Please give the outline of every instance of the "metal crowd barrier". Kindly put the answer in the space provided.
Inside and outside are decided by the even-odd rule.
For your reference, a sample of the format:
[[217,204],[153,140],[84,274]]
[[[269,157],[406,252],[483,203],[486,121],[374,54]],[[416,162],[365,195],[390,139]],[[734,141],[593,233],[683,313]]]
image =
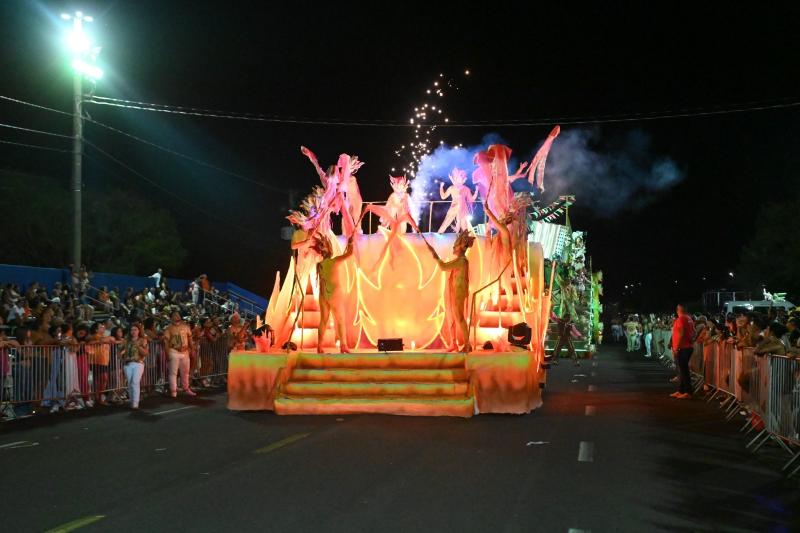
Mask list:
[[[124,404],[127,400],[127,384],[124,373],[124,361],[120,343],[86,343],[75,346],[48,345],[42,346],[25,346],[0,350],[0,358],[4,358],[0,367],[0,418],[7,420],[45,409],[55,412],[64,409],[81,409],[90,405],[90,401],[104,401],[114,404]],[[195,352],[190,354],[190,378],[194,384],[209,385],[227,375],[229,348],[227,335],[212,342],[201,341]],[[161,341],[150,341],[141,383],[142,395],[168,392],[169,365],[167,353]],[[101,365],[107,356],[108,365]]]
[[717,361],[718,357],[717,350],[718,346],[716,342],[711,342],[703,345],[702,348],[703,370],[703,380],[712,390],[717,388]]
[[701,385],[706,384],[709,389],[707,399],[721,398],[721,407],[726,410],[727,419],[732,419],[739,413],[746,414],[747,419],[740,429],[746,436],[755,431],[755,435],[745,446],[755,453],[767,442],[774,442],[790,455],[790,460],[782,467],[789,477],[800,472],[800,360],[781,355],[756,355],[753,348],[737,349],[734,343],[721,340],[697,347],[690,363],[690,369]]

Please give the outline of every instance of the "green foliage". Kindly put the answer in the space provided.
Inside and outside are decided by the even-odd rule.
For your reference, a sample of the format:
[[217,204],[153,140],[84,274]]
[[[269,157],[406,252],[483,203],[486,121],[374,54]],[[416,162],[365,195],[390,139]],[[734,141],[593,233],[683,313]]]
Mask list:
[[797,216],[800,199],[763,204],[754,221],[755,232],[751,240],[743,247],[740,258],[739,274],[750,286],[759,288],[763,284],[769,292],[787,292],[789,300],[796,303],[800,292],[800,245],[797,240]]
[[[147,199],[127,191],[112,190],[106,193],[88,191],[83,194],[83,261],[91,270],[133,274],[149,274],[156,267],[164,268],[168,272],[177,272],[186,256],[174,219],[166,210],[157,207]],[[52,178],[0,171],[0,213],[4,213],[2,225],[3,229],[2,262],[27,265],[56,267],[65,266],[71,262],[72,197],[65,186]]]

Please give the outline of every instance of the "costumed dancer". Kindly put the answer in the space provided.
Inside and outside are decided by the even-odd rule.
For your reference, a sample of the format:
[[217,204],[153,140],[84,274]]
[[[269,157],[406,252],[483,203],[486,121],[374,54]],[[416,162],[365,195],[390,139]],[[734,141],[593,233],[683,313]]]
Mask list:
[[337,166],[339,174],[339,185],[340,191],[344,193],[343,198],[344,203],[343,224],[344,233],[348,238],[355,232],[361,233],[361,228],[355,226],[356,222],[360,220],[363,202],[355,173],[362,167],[364,163],[358,160],[358,156],[350,156],[347,154],[341,154],[339,158]]
[[527,272],[528,264],[528,236],[529,230],[527,220],[527,209],[532,203],[532,198],[528,193],[520,192],[514,194],[513,198],[510,205],[510,212],[514,214],[510,226],[513,248],[516,254],[516,267],[522,281],[527,278],[523,275]]
[[477,167],[472,174],[472,181],[480,195],[482,202],[487,202],[492,178],[492,163],[493,157],[486,151],[478,151],[473,158],[473,164]]
[[511,188],[511,183],[524,175],[523,172],[527,166],[527,162],[523,162],[515,174],[509,176],[508,169],[508,160],[512,151],[507,145],[490,145],[487,150],[491,160],[491,179],[488,194],[488,203],[491,209],[496,213],[504,213],[509,211],[511,202],[513,197],[513,192]]
[[299,210],[291,213],[286,217],[295,227],[291,241],[291,248],[294,254],[294,259],[293,300],[297,305],[306,290],[309,274],[321,259],[314,248],[315,236],[319,234],[332,237],[329,214],[323,204],[324,190],[317,185],[310,195],[304,199]]
[[572,341],[572,337],[579,338],[583,337],[571,321],[571,316],[569,312],[565,313],[564,318],[558,318],[555,314],[551,312],[551,319],[557,322],[558,327],[559,339],[553,353],[553,363],[558,365],[558,359],[563,348],[566,347],[569,355],[573,358],[575,366],[581,366]]
[[486,213],[498,231],[497,235],[492,238],[491,245],[490,277],[493,281],[499,277],[499,287],[495,286],[493,293],[496,302],[499,298],[501,288],[506,294],[506,308],[510,309],[513,296],[513,289],[511,281],[511,276],[513,268],[509,263],[512,259],[513,242],[511,233],[508,226],[513,220],[513,212],[506,213],[501,220],[497,218],[487,202],[484,207]]
[[[405,176],[395,177],[389,176],[390,184],[393,190],[385,206],[379,206],[372,204],[365,206],[362,217],[368,212],[372,212],[379,217],[381,226],[390,229],[390,234],[384,247],[380,254],[376,265],[379,265],[391,246],[394,252],[398,252],[396,247],[398,233],[406,233],[409,223],[416,232],[421,233],[411,214],[410,202],[407,190],[409,185]],[[393,259],[395,254],[393,252],[390,256],[390,266],[394,267]],[[360,226],[360,220],[356,225]]]
[[[319,202],[322,208],[319,223],[321,224],[320,229],[325,233],[331,228],[330,219],[330,213],[340,214],[344,201],[344,196],[342,190],[343,186],[340,182],[340,174],[337,165],[329,165],[327,172],[322,169],[315,154],[305,147],[301,145],[301,153],[307,157],[314,167],[318,174],[324,188],[324,192]],[[343,228],[348,227],[345,221],[349,215],[346,215],[343,220]]]
[[445,309],[446,313],[445,324],[451,336],[451,342],[450,351],[458,351],[458,334],[460,334],[464,341],[462,352],[468,353],[472,351],[472,347],[469,341],[469,333],[466,320],[467,308],[467,299],[469,292],[469,263],[465,252],[472,246],[474,239],[467,230],[462,230],[458,234],[453,246],[453,253],[456,257],[452,260],[447,262],[442,261],[432,246],[426,240],[425,242],[441,270],[448,273],[448,277],[445,292]]
[[317,353],[323,353],[322,344],[331,313],[333,315],[334,329],[340,348],[340,353],[349,353],[345,325],[346,314],[344,305],[346,297],[346,283],[344,279],[345,274],[343,270],[344,262],[353,253],[353,237],[348,240],[346,250],[340,255],[333,258],[331,244],[327,237],[319,235],[315,239],[315,250],[324,258],[316,265],[319,278],[319,292],[320,320],[318,328]]
[[440,182],[440,195],[441,199],[451,198],[451,205],[442,224],[439,229],[438,233],[444,233],[455,220],[455,229],[457,232],[462,231],[473,231],[470,223],[471,203],[475,201],[478,194],[478,189],[473,194],[465,184],[467,177],[465,171],[455,168],[448,174],[452,185],[445,190],[443,182]]

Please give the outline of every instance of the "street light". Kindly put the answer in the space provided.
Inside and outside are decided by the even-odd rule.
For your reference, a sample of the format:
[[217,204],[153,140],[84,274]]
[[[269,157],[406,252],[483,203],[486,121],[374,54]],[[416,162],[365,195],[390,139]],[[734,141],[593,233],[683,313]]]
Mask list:
[[82,11],[77,11],[73,14],[61,13],[61,19],[72,22],[72,28],[66,37],[66,44],[72,54],[71,65],[73,69],[73,131],[74,139],[73,150],[72,183],[73,205],[73,267],[78,270],[81,266],[82,206],[82,162],[83,118],[82,114],[83,90],[83,78],[87,76],[93,83],[102,77],[103,71],[94,64],[101,48],[93,46],[91,39],[83,30],[83,22],[93,22],[93,17],[85,15]]

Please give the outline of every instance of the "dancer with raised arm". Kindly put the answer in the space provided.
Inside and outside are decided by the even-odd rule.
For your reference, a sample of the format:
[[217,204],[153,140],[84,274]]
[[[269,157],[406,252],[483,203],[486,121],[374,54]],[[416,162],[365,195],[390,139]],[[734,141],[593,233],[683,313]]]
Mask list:
[[425,243],[441,269],[448,274],[445,290],[445,326],[451,337],[451,344],[448,350],[453,352],[458,351],[458,335],[460,334],[464,341],[462,352],[468,353],[472,351],[466,319],[467,311],[467,298],[469,294],[469,264],[466,253],[473,243],[475,238],[466,231],[462,230],[458,234],[453,246],[453,253],[456,257],[452,260],[447,262],[443,261],[432,246],[426,240]]
[[[380,218],[380,225],[391,230],[386,243],[378,258],[376,265],[379,265],[391,247],[394,252],[399,251],[396,247],[396,239],[399,233],[405,233],[409,224],[417,233],[421,233],[411,214],[408,190],[408,182],[405,176],[395,177],[389,176],[391,186],[393,190],[385,206],[379,206],[372,204],[365,206],[362,218],[368,212],[372,212]],[[395,252],[390,256],[390,266],[394,267],[393,259]],[[360,219],[357,225],[360,225]]]
[[[328,229],[331,227],[330,222],[330,213],[334,213],[339,214],[344,202],[342,188],[345,186],[341,183],[339,170],[336,164],[329,166],[327,172],[322,170],[318,162],[317,156],[306,147],[301,146],[301,153],[307,157],[314,167],[318,174],[324,188],[324,192],[319,201],[322,211],[320,214],[320,220],[324,225],[321,229]],[[347,224],[343,222],[343,228]]]
[[452,185],[445,190],[443,182],[440,182],[440,194],[441,200],[451,197],[451,205],[442,224],[439,229],[438,233],[444,233],[451,225],[455,220],[455,231],[472,231],[472,227],[470,223],[471,203],[476,200],[478,193],[477,189],[473,194],[465,184],[467,177],[465,171],[454,167],[449,176]]
[[315,250],[324,258],[316,265],[319,278],[319,292],[320,320],[318,328],[317,353],[324,353],[322,346],[330,315],[333,315],[334,328],[336,337],[339,342],[341,353],[349,353],[347,342],[345,323],[346,317],[345,307],[346,289],[346,274],[343,269],[345,260],[353,253],[353,238],[351,237],[343,254],[333,258],[331,244],[327,237],[318,234],[315,240]]
[[354,232],[361,232],[360,226],[356,227],[356,221],[360,221],[363,201],[355,174],[362,167],[364,163],[358,160],[358,156],[350,156],[347,154],[341,154],[337,165],[340,178],[339,183],[340,194],[343,193],[343,205],[345,209],[342,214],[344,235],[349,238]]

